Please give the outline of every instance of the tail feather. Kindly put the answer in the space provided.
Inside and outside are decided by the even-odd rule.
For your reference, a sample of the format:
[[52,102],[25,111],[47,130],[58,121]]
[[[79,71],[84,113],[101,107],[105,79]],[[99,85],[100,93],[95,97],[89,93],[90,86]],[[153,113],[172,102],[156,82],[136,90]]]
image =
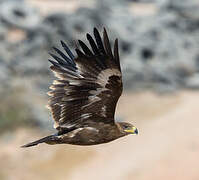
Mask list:
[[38,140],[32,142],[24,145],[20,147],[22,147],[23,148],[35,146],[41,143],[45,143],[49,142],[53,140],[53,137],[55,137],[55,135],[49,135],[51,136],[47,136]]

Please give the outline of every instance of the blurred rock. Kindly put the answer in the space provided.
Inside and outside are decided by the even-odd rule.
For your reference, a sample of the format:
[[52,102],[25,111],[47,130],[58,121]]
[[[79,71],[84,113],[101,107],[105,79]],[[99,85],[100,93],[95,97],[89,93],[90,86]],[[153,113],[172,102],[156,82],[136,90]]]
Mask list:
[[199,15],[198,11],[199,5],[198,0],[193,0],[189,1],[185,0],[160,0],[161,10],[165,9],[167,11],[172,11],[180,15],[180,16],[194,20],[198,20],[199,19]]
[[34,7],[29,6],[22,1],[18,2],[20,1],[13,0],[15,1],[9,1],[9,0],[1,3],[1,7],[0,16],[4,23],[5,23],[9,26],[13,26],[24,29],[31,30],[36,29],[38,25],[40,22],[41,18],[37,9],[33,8]]
[[195,74],[192,76],[187,78],[185,82],[186,82],[186,86],[189,88],[194,89],[198,89],[199,87],[199,73],[196,74]]

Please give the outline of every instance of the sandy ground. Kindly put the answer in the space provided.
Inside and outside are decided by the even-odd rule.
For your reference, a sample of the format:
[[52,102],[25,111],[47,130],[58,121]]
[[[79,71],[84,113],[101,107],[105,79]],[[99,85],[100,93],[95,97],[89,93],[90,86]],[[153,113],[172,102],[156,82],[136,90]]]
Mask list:
[[199,180],[199,163],[198,159],[199,153],[199,127],[198,114],[199,100],[198,102],[199,92],[182,92],[176,95],[164,96],[159,96],[147,92],[136,94],[125,94],[121,99],[116,113],[121,117],[125,117],[125,121],[133,122],[139,129],[139,136],[130,135],[107,144],[89,147],[85,147],[66,145],[50,146],[45,144],[27,149],[22,149],[18,147],[27,142],[48,134],[48,133],[41,130],[27,129],[20,129],[14,133],[6,134],[0,139],[0,180],[31,180],[35,179],[62,180],[77,180],[81,179],[90,180],[132,180],[162,180],[166,179],[179,180]]
[[[147,92],[135,94],[125,94],[120,100],[117,110],[117,115],[126,121],[134,123],[139,129],[139,136],[128,136],[107,144],[89,147],[85,147],[66,145],[50,146],[46,144],[27,149],[22,149],[18,147],[23,144],[49,134],[39,129],[20,129],[15,132],[7,133],[0,137],[0,180],[42,180],[46,179],[51,180],[124,180],[164,180],[168,179],[175,180],[199,180],[199,163],[198,159],[199,153],[199,127],[198,114],[199,100],[198,102],[199,92],[182,92],[174,95],[164,96],[160,96]],[[76,9],[82,1],[69,0],[70,3],[61,0],[57,1],[43,0],[26,0],[31,4],[39,7],[43,14],[56,11],[57,10],[72,11]],[[134,7],[133,12],[139,12],[139,7]]]

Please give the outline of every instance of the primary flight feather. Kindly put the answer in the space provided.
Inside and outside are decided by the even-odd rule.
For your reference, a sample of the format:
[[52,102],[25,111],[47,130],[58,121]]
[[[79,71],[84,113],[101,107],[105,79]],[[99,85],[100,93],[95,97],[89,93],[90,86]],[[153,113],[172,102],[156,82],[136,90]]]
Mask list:
[[57,55],[50,53],[50,54],[54,60],[49,60],[52,64],[50,68],[58,79],[53,81],[53,83],[50,87],[51,91],[47,93],[50,97],[48,107],[51,111],[54,122],[54,128],[57,128],[58,133],[51,135],[27,144],[21,147],[28,147],[36,145],[40,143],[55,144],[93,145],[97,144],[106,143],[129,134],[137,134],[138,132],[137,128],[129,123],[123,122],[115,122],[114,118],[117,102],[122,93],[123,87],[118,48],[118,41],[116,38],[114,45],[113,52],[112,52],[108,36],[105,27],[103,33],[103,40],[101,37],[97,29],[94,27],[94,38],[89,34],[87,34],[87,39],[90,45],[90,49],[85,43],[80,40],[78,41],[81,49],[75,49],[77,55],[75,57],[73,54],[65,43],[61,40],[61,44],[65,52],[65,53],[55,47],[54,49]]

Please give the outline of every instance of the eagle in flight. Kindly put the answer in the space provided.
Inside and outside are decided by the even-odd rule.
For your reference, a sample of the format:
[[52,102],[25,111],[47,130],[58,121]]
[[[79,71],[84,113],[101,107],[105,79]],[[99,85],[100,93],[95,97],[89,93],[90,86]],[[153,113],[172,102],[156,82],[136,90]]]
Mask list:
[[57,133],[27,144],[21,147],[27,147],[34,146],[40,143],[55,144],[91,145],[106,143],[130,134],[138,134],[137,128],[131,124],[126,122],[115,122],[114,116],[117,102],[122,93],[123,87],[118,48],[118,40],[116,39],[114,44],[113,53],[112,52],[108,36],[105,27],[104,30],[102,39],[96,27],[94,30],[94,38],[89,34],[86,35],[91,48],[88,47],[85,43],[80,40],[78,41],[82,51],[79,48],[75,49],[77,55],[75,57],[73,54],[65,43],[61,40],[61,44],[65,52],[65,53],[54,47],[54,49],[58,55],[50,54],[54,60],[49,60],[52,64],[50,68],[58,79],[53,81],[53,83],[50,87],[51,91],[47,93],[50,97],[48,105],[54,120],[54,126],[57,130]]

